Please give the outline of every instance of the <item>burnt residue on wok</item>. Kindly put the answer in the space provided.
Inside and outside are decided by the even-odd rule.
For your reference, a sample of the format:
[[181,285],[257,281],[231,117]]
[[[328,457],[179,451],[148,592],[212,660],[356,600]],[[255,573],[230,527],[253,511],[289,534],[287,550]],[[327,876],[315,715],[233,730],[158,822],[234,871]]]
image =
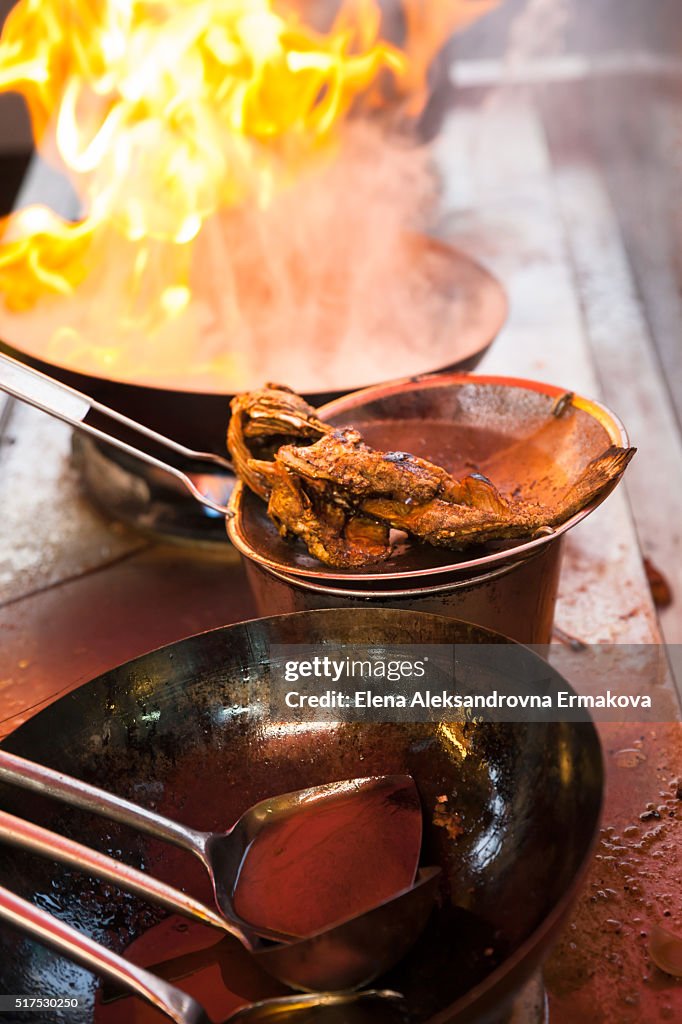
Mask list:
[[[578,886],[598,822],[602,783],[601,757],[594,727],[589,722],[499,725],[346,723],[324,725],[273,721],[268,714],[270,644],[289,643],[503,643],[503,637],[455,621],[420,613],[369,609],[302,613],[227,627],[171,645],[103,675],[43,711],[6,740],[7,748],[81,777],[205,830],[225,828],[255,801],[273,793],[360,775],[407,772],[417,781],[425,817],[424,864],[438,863],[444,871],[439,904],[423,937],[394,975],[380,980],[406,993],[413,1022],[473,1019],[516,989],[535,967]],[[159,922],[160,914],[111,887],[0,845],[0,881],[120,951]],[[5,786],[0,789],[0,805],[144,868],[208,901],[210,897],[201,866],[181,850]],[[0,929],[0,976],[4,991],[79,995],[85,1002],[82,1011],[50,1011],[49,1024],[91,1024],[97,983],[87,973],[7,929]],[[250,1000],[261,994],[258,974],[244,972],[238,997]],[[444,803],[456,816],[457,828],[444,827]]]

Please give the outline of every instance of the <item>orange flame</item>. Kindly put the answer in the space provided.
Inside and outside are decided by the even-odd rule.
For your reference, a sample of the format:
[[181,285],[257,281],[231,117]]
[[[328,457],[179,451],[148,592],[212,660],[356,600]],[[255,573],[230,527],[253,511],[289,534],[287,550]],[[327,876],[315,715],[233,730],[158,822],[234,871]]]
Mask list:
[[0,42],[0,91],[19,91],[27,102],[37,147],[69,177],[80,199],[83,215],[77,225],[66,222],[44,207],[26,207],[0,222],[0,289],[10,310],[28,309],[42,294],[65,295],[77,287],[97,259],[106,258],[107,240],[115,236],[132,243],[129,294],[139,293],[150,262],[159,267],[159,247],[174,246],[175,256],[160,259],[168,267],[157,301],[163,316],[176,316],[189,301],[190,244],[213,213],[247,203],[263,206],[321,155],[329,152],[356,101],[377,102],[387,75],[414,113],[424,99],[427,65],[446,36],[495,4],[496,0],[405,0],[406,42],[402,50],[381,38],[381,12],[376,0],[344,0],[328,33],[307,26],[292,0],[102,0],[21,0],[8,17]]

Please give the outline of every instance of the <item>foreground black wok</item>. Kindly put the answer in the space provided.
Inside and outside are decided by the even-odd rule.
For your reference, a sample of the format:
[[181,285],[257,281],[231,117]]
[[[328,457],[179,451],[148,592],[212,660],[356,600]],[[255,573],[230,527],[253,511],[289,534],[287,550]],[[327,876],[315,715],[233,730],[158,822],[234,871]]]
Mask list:
[[[405,994],[413,1022],[491,1020],[542,959],[579,886],[598,823],[602,786],[602,755],[591,723],[458,724],[292,723],[271,720],[268,714],[269,646],[284,643],[507,643],[497,634],[437,616],[394,610],[320,610],[253,621],[193,637],[134,660],[69,694],[28,722],[6,741],[6,748],[94,782],[204,830],[224,828],[251,804],[271,794],[354,776],[407,772],[417,781],[425,815],[424,864],[438,863],[443,869],[441,899],[421,939],[400,966],[380,982]],[[120,951],[161,920],[158,912],[108,886],[0,845],[0,882]],[[210,898],[201,869],[187,853],[6,786],[0,788],[0,805],[145,868],[203,899]],[[0,992],[81,996],[83,1008],[26,1015],[33,1022],[81,1024],[92,1021],[96,982],[91,976],[8,929],[0,929]],[[248,1001],[281,993],[259,975],[246,954],[224,979],[236,995]],[[553,688],[570,689],[562,679],[546,667]],[[527,651],[529,671],[538,659]]]

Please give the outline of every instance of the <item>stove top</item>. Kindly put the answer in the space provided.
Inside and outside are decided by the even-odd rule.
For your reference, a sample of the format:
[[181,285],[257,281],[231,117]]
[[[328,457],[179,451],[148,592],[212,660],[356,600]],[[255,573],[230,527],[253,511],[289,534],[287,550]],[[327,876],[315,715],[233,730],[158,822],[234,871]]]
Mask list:
[[[227,550],[231,548],[226,535],[224,517],[194,500],[178,480],[159,469],[141,462],[110,446],[75,432],[72,441],[72,462],[79,473],[87,496],[106,514],[144,533],[160,539]],[[235,479],[231,474],[218,472],[208,473],[204,464],[194,473],[191,466],[183,467],[201,491],[223,505],[228,501]]]

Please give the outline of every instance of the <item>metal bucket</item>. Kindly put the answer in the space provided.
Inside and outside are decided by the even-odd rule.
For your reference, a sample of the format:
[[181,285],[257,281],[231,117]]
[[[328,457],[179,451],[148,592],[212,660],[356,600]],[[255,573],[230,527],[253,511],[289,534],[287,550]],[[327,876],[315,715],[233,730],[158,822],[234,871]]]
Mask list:
[[248,557],[243,558],[246,573],[260,616],[264,616],[326,608],[395,608],[436,613],[484,626],[522,643],[545,644],[550,642],[563,550],[563,537],[559,536],[524,558],[476,575],[446,574],[438,583],[399,589],[376,588],[371,590],[340,588],[277,572]]

